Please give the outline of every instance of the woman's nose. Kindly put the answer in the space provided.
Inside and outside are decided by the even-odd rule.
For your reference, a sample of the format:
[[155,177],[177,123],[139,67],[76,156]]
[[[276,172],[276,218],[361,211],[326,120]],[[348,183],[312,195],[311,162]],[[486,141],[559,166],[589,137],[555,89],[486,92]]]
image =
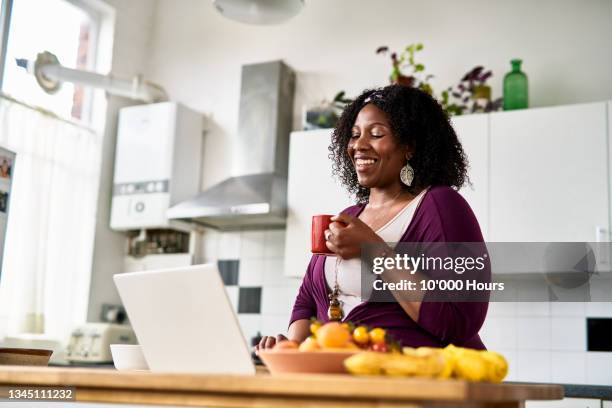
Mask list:
[[356,150],[364,150],[368,148],[369,148],[369,144],[365,136],[363,135],[362,135],[357,138],[356,139],[353,144],[353,148]]

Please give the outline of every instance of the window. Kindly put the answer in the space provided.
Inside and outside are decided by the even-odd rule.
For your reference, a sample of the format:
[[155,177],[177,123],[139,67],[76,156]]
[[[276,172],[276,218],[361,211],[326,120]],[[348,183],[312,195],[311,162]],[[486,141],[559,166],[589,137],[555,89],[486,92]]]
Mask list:
[[92,70],[94,66],[95,46],[99,24],[96,14],[74,0],[13,0],[8,33],[8,37],[2,84],[2,92],[26,103],[52,111],[61,117],[89,123],[91,91],[70,83],[63,83],[57,94],[49,95],[41,89],[32,75],[15,63],[16,59],[26,59],[34,61],[38,53],[48,51],[56,55],[61,65],[71,68]]
[[[86,320],[96,220],[96,208],[102,153],[102,130],[105,124],[106,102],[103,92],[64,83],[56,94],[48,95],[39,86],[34,76],[16,64],[15,59],[35,60],[38,53],[48,51],[56,55],[62,65],[69,68],[94,71],[106,71],[110,68],[114,30],[114,10],[100,0],[0,0],[2,5],[0,25],[0,146],[16,153],[9,207],[4,255],[0,279],[0,339],[5,334],[38,333],[60,340],[74,327]],[[40,108],[53,113],[42,112]]]

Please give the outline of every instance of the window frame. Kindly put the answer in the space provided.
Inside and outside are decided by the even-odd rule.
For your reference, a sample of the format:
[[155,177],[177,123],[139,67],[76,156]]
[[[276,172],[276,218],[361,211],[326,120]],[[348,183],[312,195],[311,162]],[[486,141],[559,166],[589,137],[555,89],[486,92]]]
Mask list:
[[[88,16],[91,22],[90,36],[88,46],[88,56],[87,65],[84,69],[91,71],[96,71],[98,64],[100,41],[103,24],[108,17],[108,6],[99,0],[63,0],[66,2],[78,8]],[[7,62],[6,55],[10,29],[12,11],[14,0],[0,0],[1,4],[0,13],[0,93],[3,93],[3,84],[5,67]],[[93,89],[86,87],[84,89],[84,101],[81,119],[65,118],[68,120],[73,120],[86,126],[92,122],[94,105]]]
[[3,76],[6,59],[6,55],[10,25],[11,16],[13,0],[1,0],[0,9],[0,92],[3,88]]

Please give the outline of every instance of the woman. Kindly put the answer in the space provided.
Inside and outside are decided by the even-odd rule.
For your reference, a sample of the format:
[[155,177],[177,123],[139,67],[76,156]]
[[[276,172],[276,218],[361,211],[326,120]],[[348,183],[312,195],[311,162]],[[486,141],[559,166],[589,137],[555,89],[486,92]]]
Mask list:
[[[328,314],[335,312],[333,304],[339,305],[343,320],[372,327],[382,327],[404,346],[427,346],[442,347],[449,344],[480,349],[485,348],[478,335],[488,307],[487,302],[424,302],[423,295],[406,299],[397,297],[397,302],[360,302],[361,277],[360,268],[361,245],[365,243],[406,242],[484,242],[477,220],[468,204],[456,191],[466,180],[467,162],[462,147],[443,110],[431,96],[417,89],[392,84],[382,89],[366,91],[345,109],[334,132],[330,149],[334,172],[359,202],[335,217],[326,233],[327,246],[337,257],[313,255],[294,305],[288,333],[290,339],[302,342],[309,334],[309,319],[314,316],[321,321],[329,321]],[[269,348],[285,336],[264,336],[257,348]],[[383,281],[394,281],[393,270],[382,274]],[[392,247],[384,254],[393,255]]]

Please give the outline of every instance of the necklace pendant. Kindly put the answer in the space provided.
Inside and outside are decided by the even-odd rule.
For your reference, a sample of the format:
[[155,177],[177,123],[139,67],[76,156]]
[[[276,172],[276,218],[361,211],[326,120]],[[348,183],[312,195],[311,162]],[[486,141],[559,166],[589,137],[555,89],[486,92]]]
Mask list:
[[332,299],[329,306],[328,311],[328,317],[330,321],[338,321],[342,320],[343,314],[342,307],[341,309],[340,302],[336,299]]

